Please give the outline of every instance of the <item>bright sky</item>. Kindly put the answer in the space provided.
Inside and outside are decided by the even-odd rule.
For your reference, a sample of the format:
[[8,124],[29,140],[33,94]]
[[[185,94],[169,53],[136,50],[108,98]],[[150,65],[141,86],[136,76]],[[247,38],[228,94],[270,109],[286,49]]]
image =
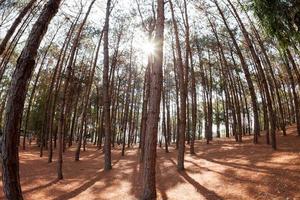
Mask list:
[[[153,46],[147,39],[147,35],[143,31],[141,24],[141,19],[137,11],[137,1],[140,1],[140,8],[144,19],[146,19],[152,12],[151,0],[113,0],[114,7],[110,21],[110,37],[111,39],[110,44],[115,44],[115,37],[111,37],[114,33],[113,30],[122,25],[124,25],[126,34],[122,39],[120,48],[129,49],[132,40],[133,45],[135,50],[139,52],[139,61],[145,66],[147,62],[148,54],[153,52]],[[90,4],[91,0],[68,0],[64,0],[59,12],[56,17],[52,21],[49,30],[41,46],[42,46],[50,40],[54,31],[62,22],[62,13],[75,17],[79,11],[80,3],[83,2],[84,8],[84,14],[85,13]],[[194,6],[195,3],[188,2],[188,17],[189,15],[191,33],[206,34],[210,34],[210,30],[207,26],[207,20],[204,14],[199,12]],[[106,1],[100,0],[96,0],[89,16],[87,25],[91,26],[99,30],[102,29],[106,6]],[[65,37],[64,36],[71,23],[69,23],[64,26],[55,40],[62,44]],[[166,25],[167,27],[171,18],[168,3],[165,4],[166,12]],[[175,8],[176,15],[178,20],[182,21],[182,15],[177,5]],[[166,31],[166,43],[170,43],[171,39],[170,38],[171,33]],[[0,37],[6,33],[6,29],[0,29]],[[120,19],[125,16],[127,18],[125,26]],[[93,43],[97,44],[98,37],[93,38]],[[25,33],[21,41],[26,41],[27,37]],[[195,5],[205,2],[210,2],[208,1],[201,1]],[[183,27],[178,26],[182,31]],[[101,56],[98,61],[101,62]],[[174,0],[174,3],[178,1]],[[137,15],[133,15],[134,12]],[[81,20],[84,15],[83,13]]]
[[[143,28],[141,26],[141,18],[137,11],[137,1],[141,2],[141,12],[145,20],[152,14],[151,0],[113,0],[114,8],[110,20],[110,45],[116,45],[116,37],[114,36],[121,25],[125,26],[124,30],[125,34],[121,41],[120,52],[125,49],[128,51],[132,42],[135,52],[136,58],[132,58],[138,63],[136,65],[142,69],[146,66],[149,55],[155,53],[154,45],[151,42],[147,41],[147,34],[143,32]],[[48,43],[53,34],[59,25],[63,22],[62,18],[63,14],[71,16],[73,20],[79,11],[80,5],[80,0],[64,0],[64,1],[57,15],[52,21],[46,36],[41,45],[41,47]],[[210,30],[207,25],[207,20],[205,15],[197,10],[192,3],[188,3],[188,11],[191,33],[195,33],[203,35],[210,34]],[[96,0],[94,5],[88,18],[88,23],[85,25],[101,30],[104,23],[104,19],[106,6],[106,0]],[[171,57],[170,47],[171,41],[170,22],[171,18],[170,13],[169,4],[166,2],[165,7],[166,20],[165,43],[169,47],[165,52],[165,57]],[[70,23],[65,23],[60,31],[58,36],[55,40],[57,43],[62,44],[67,30],[70,26]],[[84,7],[84,13],[81,17],[81,21],[92,0],[82,0]],[[176,5],[175,9],[177,20],[182,22],[182,14]],[[6,33],[6,29],[0,27],[0,38]],[[100,65],[102,62],[102,53],[100,52],[98,61]],[[98,38],[94,36],[92,44],[96,45]],[[23,35],[22,41],[26,41],[28,33]],[[197,7],[200,3],[209,2],[209,0],[196,2]],[[179,24],[179,28],[182,34],[183,28],[180,22]],[[122,22],[121,18],[126,18],[126,25]],[[113,52],[114,46],[110,50],[111,55]],[[175,6],[177,1],[173,0]],[[18,49],[21,49],[21,44]]]

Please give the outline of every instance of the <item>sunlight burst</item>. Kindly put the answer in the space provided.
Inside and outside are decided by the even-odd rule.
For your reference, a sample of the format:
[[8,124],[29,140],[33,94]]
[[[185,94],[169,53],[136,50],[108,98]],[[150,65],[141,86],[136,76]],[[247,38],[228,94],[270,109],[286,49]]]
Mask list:
[[152,55],[153,55],[155,51],[155,47],[153,43],[149,41],[146,41],[143,45],[143,50],[147,56]]

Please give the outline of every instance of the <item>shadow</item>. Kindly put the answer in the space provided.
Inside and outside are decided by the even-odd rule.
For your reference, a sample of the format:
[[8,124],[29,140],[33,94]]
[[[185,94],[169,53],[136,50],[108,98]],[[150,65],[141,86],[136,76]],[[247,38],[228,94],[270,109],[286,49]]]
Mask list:
[[34,187],[34,188],[23,191],[24,194],[35,191],[36,190],[44,189],[45,188],[49,187],[54,184],[58,183],[60,181],[57,179],[54,180],[44,185],[38,186],[39,187]]
[[[166,191],[168,189],[165,187],[166,186],[160,183],[162,182],[158,181],[157,185],[158,185],[157,189],[158,189],[161,195],[161,199],[163,200],[167,200],[168,198]],[[158,166],[157,169],[157,173],[161,178],[163,175],[163,174],[160,166]]]
[[[176,170],[176,173],[178,173],[182,179],[182,180],[186,181],[194,187],[198,193],[204,197],[209,200],[222,200],[223,198],[213,191],[210,190],[206,188],[193,179],[191,176],[186,173],[186,171],[180,171]],[[169,158],[168,160],[172,163],[172,166],[176,168],[177,164],[174,160]],[[187,168],[186,170],[188,170]]]
[[[142,183],[141,185],[142,179],[142,173],[143,167],[142,163],[139,162],[139,156],[134,157],[136,158],[130,158],[134,161],[134,165],[132,167],[133,171],[132,172],[133,176],[131,176],[131,187],[129,192],[133,195],[134,195],[135,198],[139,199],[141,195],[142,187]],[[138,151],[137,154],[138,155],[139,155]],[[125,156],[128,157],[128,155]]]
[[208,167],[201,167],[195,163],[191,161],[185,161],[191,163],[195,166],[196,170],[194,168],[190,168],[184,170],[192,174],[196,174],[200,173],[204,174],[206,172],[210,172],[223,176],[223,177],[228,179],[228,181],[232,182],[236,181],[240,183],[249,184],[249,183],[254,184],[259,184],[259,181],[253,181],[249,179],[245,178],[244,178],[241,176],[236,175],[234,170],[228,169],[227,169],[222,172],[221,172],[207,168]]
[[[300,194],[299,178],[300,168],[300,141],[297,135],[289,129],[288,136],[282,136],[277,133],[279,150],[273,151],[270,146],[264,143],[265,138],[262,132],[259,145],[252,144],[252,136],[245,136],[241,144],[235,143],[234,138],[224,139],[214,139],[210,145],[206,145],[205,141],[195,141],[195,155],[189,154],[189,145],[186,145],[185,164],[185,171],[177,172],[177,151],[174,145],[169,146],[170,153],[166,154],[164,149],[157,148],[156,182],[157,198],[162,200],[173,199],[208,199],[212,200],[227,199],[288,199],[299,198]],[[38,199],[42,198],[58,200],[77,199],[127,199],[140,199],[142,188],[142,178],[143,166],[139,161],[139,148],[127,148],[125,157],[121,157],[121,148],[112,149],[112,170],[108,172],[103,172],[104,160],[104,154],[91,145],[86,152],[81,151],[81,162],[74,162],[74,156],[75,148],[68,149],[64,154],[63,170],[65,179],[61,181],[54,180],[56,176],[57,153],[53,153],[53,163],[47,163],[47,155],[45,150],[43,159],[39,157],[39,149],[33,146],[28,148],[24,151],[20,151],[20,169],[21,183],[26,189],[24,193],[25,199]],[[202,180],[209,180],[205,184]],[[0,183],[0,191],[3,187]]]
[[187,181],[194,186],[197,191],[198,192],[206,198],[206,199],[211,200],[222,200],[223,198],[221,197],[216,193],[210,190],[209,190],[201,185],[188,175],[185,171],[182,171],[178,173]]
[[70,192],[64,194],[60,196],[53,199],[54,200],[63,200],[70,199],[74,197],[75,197],[89,188],[93,185],[98,181],[100,180],[102,176],[104,171],[103,171],[99,173],[93,178],[89,181],[88,181],[76,189]]

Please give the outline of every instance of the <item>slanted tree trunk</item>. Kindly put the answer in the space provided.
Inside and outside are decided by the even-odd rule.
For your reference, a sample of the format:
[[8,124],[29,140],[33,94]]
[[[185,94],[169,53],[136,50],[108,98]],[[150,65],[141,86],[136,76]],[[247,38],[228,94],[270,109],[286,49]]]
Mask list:
[[235,8],[231,3],[229,0],[227,0],[231,6],[233,10],[233,14],[234,14],[238,22],[244,37],[247,45],[249,49],[254,62],[255,62],[256,66],[261,77],[263,86],[266,94],[266,98],[269,114],[271,136],[273,149],[276,149],[276,137],[275,133],[276,129],[276,116],[274,110],[270,91],[268,83],[262,66],[261,61],[257,54],[251,41],[248,33],[240,17]]
[[[55,111],[57,107],[57,102],[59,97],[60,91],[61,86],[63,81],[62,80],[65,69],[63,71],[63,66],[72,37],[72,34],[74,31],[82,11],[82,9],[75,20],[75,23],[72,24],[68,34],[68,39],[64,50],[62,56],[56,65],[54,74],[52,78],[51,85],[48,92],[47,103],[50,105],[45,105],[50,107],[46,109],[45,118],[45,127],[44,129],[45,135],[48,131],[49,139],[49,144],[48,142],[49,149],[48,151],[49,155],[48,160],[49,162],[52,158],[52,148],[53,150],[52,144],[54,139],[54,147],[55,149],[57,145],[58,122],[57,122],[56,126],[54,123]],[[69,57],[65,60],[67,61]],[[55,83],[55,88],[54,86]]]
[[6,109],[2,149],[2,156],[3,162],[2,166],[3,188],[6,199],[20,200],[23,199],[20,183],[19,168],[18,142],[19,138],[20,125],[27,89],[27,84],[32,74],[35,64],[35,60],[40,43],[46,32],[49,24],[51,20],[57,12],[60,4],[60,0],[50,0],[45,5],[39,17],[33,26],[21,54],[18,59],[15,71],[12,77],[12,82],[10,87]]
[[13,23],[7,32],[5,36],[1,42],[0,47],[0,55],[2,55],[5,50],[7,44],[10,39],[13,35],[13,34],[18,26],[22,21],[22,20],[32,7],[36,1],[37,0],[31,0],[31,1],[27,3],[27,4],[21,11],[18,16]]
[[0,64],[0,80],[2,80],[4,74],[7,68],[11,57],[15,51],[15,49],[20,40],[21,37],[27,29],[32,21],[34,17],[34,15],[28,15],[25,19],[17,32],[7,48],[8,49],[4,52],[6,53],[2,55],[2,60]]
[[41,65],[39,68],[38,72],[35,79],[32,90],[30,96],[28,105],[25,118],[24,134],[23,137],[23,143],[22,145],[24,151],[25,149],[26,143],[26,139],[29,119],[30,115],[31,108],[35,93],[35,92],[40,75],[41,71],[43,66]]
[[32,90],[30,95],[29,102],[27,109],[25,121],[24,133],[23,140],[23,150],[25,150],[25,146],[27,133],[28,123],[29,120],[31,107],[35,93],[36,89],[40,76],[42,70],[44,66],[44,62],[48,53],[49,50],[52,45],[53,41],[54,40],[59,29],[60,28],[58,28],[52,38],[47,48],[41,61],[41,63],[35,79]]
[[248,86],[251,98],[253,112],[254,118],[254,138],[253,142],[256,143],[258,143],[258,137],[260,130],[259,120],[258,109],[257,100],[255,91],[252,79],[251,80],[251,75],[240,48],[236,40],[233,32],[230,28],[226,19],[223,13],[223,12],[219,6],[219,5],[216,0],[214,0],[214,2],[216,5],[228,32],[232,41],[237,54],[241,62],[241,64]]
[[[84,101],[81,121],[81,125],[82,127],[85,121],[86,121],[86,117],[87,113],[88,105],[90,98],[91,89],[94,78],[95,71],[97,63],[100,46],[102,40],[103,34],[103,30],[100,35],[99,42],[98,41],[96,52],[94,61],[88,77],[87,89],[84,98],[83,102]],[[79,133],[79,139],[75,154],[75,161],[79,161],[81,145],[82,143],[82,130],[83,132],[82,128]],[[95,1],[96,0],[93,0],[90,5],[87,13],[82,25],[85,24],[87,18]]]
[[[260,35],[258,31],[250,18],[247,12],[245,12],[246,15],[250,23],[257,41],[260,47],[263,54],[273,82],[275,90],[279,108],[280,114],[280,125],[283,132],[283,135],[286,135],[286,127],[284,116],[284,112],[282,107],[281,98],[279,91],[279,85],[276,80],[273,68],[265,47],[262,40]],[[232,7],[234,8],[234,7],[231,2]],[[240,4],[241,4],[239,0],[238,2]]]
[[287,50],[286,53],[287,57],[285,62],[286,68],[290,82],[291,85],[294,102],[295,113],[297,128],[297,132],[300,137],[300,108],[297,91],[296,90],[296,86],[295,81],[292,74],[293,74],[290,65],[290,63],[293,68],[295,72],[297,68],[297,67],[295,62],[289,50]]
[[[300,110],[298,94],[297,94],[295,81],[293,75],[292,70],[290,65],[295,65],[295,61],[294,63],[291,57],[291,54],[288,53],[284,55],[284,62],[288,76],[290,84],[291,84],[292,93],[293,97],[293,102],[295,113],[296,122],[297,126],[297,132],[300,137]],[[290,59],[291,63],[289,61]]]
[[87,20],[89,14],[91,10],[92,6],[95,1],[96,0],[93,0],[90,5],[86,14],[81,24],[80,25],[75,37],[74,40],[70,56],[69,61],[66,67],[66,79],[64,83],[64,86],[62,96],[61,111],[60,109],[59,119],[58,136],[58,159],[57,172],[57,176],[58,180],[63,179],[62,165],[63,161],[62,155],[64,146],[64,134],[66,130],[67,124],[66,115],[68,115],[69,106],[68,103],[69,101],[68,88],[70,84],[72,75],[73,67],[74,64],[76,60],[76,51],[78,47],[83,28]]
[[56,64],[49,89],[47,93],[46,107],[45,112],[45,120],[44,120],[46,128],[45,127],[45,132],[47,132],[49,136],[48,145],[48,163],[52,162],[53,150],[53,128],[52,124],[54,116],[53,117],[54,113],[52,107],[54,107],[55,106],[53,100],[53,92],[55,84],[56,80],[57,81],[56,85],[59,85],[59,74],[61,73],[62,67],[62,62],[64,61],[65,55],[66,50],[69,45],[71,38],[71,33],[73,32],[74,28],[74,24],[72,24],[68,32],[65,40],[61,50],[59,56],[58,60]]

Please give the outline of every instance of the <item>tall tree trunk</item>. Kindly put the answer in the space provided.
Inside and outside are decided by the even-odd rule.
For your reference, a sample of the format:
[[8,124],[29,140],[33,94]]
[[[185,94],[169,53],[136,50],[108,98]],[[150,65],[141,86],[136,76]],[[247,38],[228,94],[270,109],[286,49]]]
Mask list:
[[147,123],[146,125],[147,118],[148,106],[150,91],[150,58],[148,58],[148,64],[145,73],[143,90],[143,94],[142,111],[141,121],[140,132],[140,145],[141,149],[140,158],[140,162],[143,162],[144,157],[145,143],[145,135],[146,129]]
[[166,94],[165,85],[163,86],[162,97],[163,109],[162,116],[163,114],[162,119],[162,130],[164,138],[165,144],[165,152],[167,153],[169,152],[168,147],[167,131],[166,122],[166,111],[165,113],[166,105]]
[[[103,30],[100,34],[99,42],[98,42],[94,61],[92,61],[92,67],[89,73],[88,79],[87,88],[84,98],[84,102],[82,114],[81,122],[82,126],[86,119],[88,104],[90,99],[90,95],[95,72],[96,67],[101,43],[103,35]],[[82,129],[81,129],[79,134],[80,134],[78,143],[75,154],[75,161],[79,161],[81,145],[82,141]],[[87,14],[86,12],[86,17],[83,23],[83,24],[85,23],[88,16],[95,1],[96,0],[93,0],[90,5]]]
[[271,132],[272,145],[273,149],[276,149],[276,137],[275,133],[276,129],[276,116],[274,112],[272,100],[269,86],[262,66],[261,61],[257,54],[251,41],[248,33],[240,17],[235,8],[231,3],[229,0],[227,0],[231,6],[233,10],[233,12],[239,24],[244,37],[247,45],[249,49],[254,62],[255,62],[257,68],[259,73],[261,76],[262,82],[266,95],[267,105],[268,107]]
[[76,130],[75,127],[76,120],[78,117],[77,115],[79,108],[78,109],[79,100],[81,92],[81,87],[80,82],[77,87],[78,94],[77,94],[74,107],[74,111],[73,115],[72,120],[70,131],[70,134],[68,143],[68,147],[71,147],[72,145],[72,144],[74,137],[74,130]]
[[33,86],[33,88],[30,95],[29,102],[26,114],[25,123],[24,131],[23,142],[23,150],[25,150],[25,146],[27,133],[28,123],[29,120],[31,107],[32,103],[35,93],[36,89],[40,76],[42,70],[44,66],[44,62],[48,53],[49,50],[52,45],[54,38],[55,40],[56,35],[58,32],[59,28],[58,28],[50,41],[50,42],[47,48],[41,61],[41,63],[35,79]]
[[[168,143],[170,146],[171,140],[171,136],[172,138],[171,131],[172,133],[171,121],[170,106],[170,91],[165,91],[167,92],[166,101],[166,110],[167,114],[166,112],[167,116],[167,129]],[[168,85],[169,87],[169,84]]]
[[[129,85],[128,84],[126,94],[125,101],[125,105],[124,114],[122,131],[123,135],[122,140],[122,156],[126,155],[125,154],[126,138],[127,127],[128,121],[129,109],[130,93],[130,82]],[[128,136],[128,141],[129,139],[129,134]],[[131,74],[131,72],[128,73]]]
[[175,87],[176,105],[176,128],[174,128],[174,140],[176,140],[176,149],[178,149],[179,143],[179,132],[180,122],[180,118],[179,97],[179,85],[177,77],[178,77],[178,68],[176,59],[175,50],[173,43],[172,41],[172,51],[173,59],[174,71]]
[[156,51],[154,55],[153,63],[150,76],[151,80],[149,102],[149,110],[147,120],[147,125],[145,135],[145,150],[143,172],[143,191],[141,199],[145,200],[149,200],[156,199],[155,175],[156,161],[156,153],[157,137],[159,117],[160,109],[160,105],[162,85],[163,75],[162,76],[163,54],[164,32],[164,0],[157,0],[157,17],[155,33],[155,37],[156,45],[155,49]]
[[[295,81],[292,74],[293,74],[291,69],[289,63],[291,63],[292,68],[293,66],[294,71],[296,71],[297,67],[295,62],[289,50],[286,51],[287,57],[285,63],[289,78],[291,86],[294,99],[295,117],[296,117],[297,131],[297,132],[300,137],[300,108],[297,91],[296,90],[296,86]],[[289,59],[290,62],[288,62]]]
[[172,1],[170,0],[169,2],[171,10],[175,36],[176,49],[177,53],[178,76],[179,78],[180,99],[180,128],[179,132],[178,151],[178,158],[177,169],[180,170],[184,170],[184,162],[185,142],[186,122],[186,95],[187,91],[186,87],[185,72],[182,59],[182,55],[180,47],[179,34],[178,29],[177,22],[175,18],[174,10]]
[[[245,13],[250,23],[257,41],[260,47],[266,61],[267,66],[270,72],[271,78],[272,78],[275,89],[276,95],[278,102],[280,114],[280,125],[283,132],[283,135],[286,135],[286,130],[285,126],[286,126],[284,117],[282,105],[281,101],[281,97],[279,91],[279,85],[276,80],[274,71],[270,60],[265,47],[262,40],[260,35],[258,31],[250,18],[246,10]],[[235,9],[232,3],[231,2],[231,6]],[[240,1],[237,2],[241,5]]]
[[12,81],[9,92],[6,110],[4,129],[2,151],[2,156],[3,162],[2,166],[3,188],[5,196],[8,199],[20,200],[23,199],[20,185],[19,166],[18,144],[20,125],[27,89],[27,84],[32,74],[35,64],[35,60],[40,43],[46,32],[49,24],[51,20],[57,12],[60,4],[60,0],[49,0],[47,4],[44,7],[39,17],[33,26],[31,32],[28,37],[27,41],[17,62],[16,69],[12,77]]
[[226,18],[223,13],[216,0],[214,0],[214,2],[216,5],[218,9],[224,23],[229,34],[231,39],[232,39],[233,44],[241,62],[241,64],[248,86],[251,98],[252,105],[254,117],[254,143],[258,143],[258,137],[260,130],[259,120],[258,109],[257,100],[255,91],[254,87],[253,82],[251,79],[251,75],[249,71],[248,67],[246,63],[243,55],[240,49],[236,40],[233,32],[230,28],[226,19]]
[[70,28],[64,41],[64,43],[60,52],[58,60],[55,67],[50,86],[47,96],[45,114],[44,121],[46,128],[44,129],[46,134],[47,132],[49,136],[48,145],[48,163],[52,162],[53,150],[53,126],[52,124],[54,116],[53,117],[54,113],[52,108],[55,107],[53,99],[53,92],[55,83],[57,80],[57,87],[59,84],[60,79],[59,79],[62,68],[62,64],[64,60],[67,47],[68,47],[71,39],[71,33],[72,33],[74,29],[74,25],[73,22]]
[[[63,161],[62,155],[64,146],[64,135],[66,131],[67,123],[66,117],[69,113],[69,101],[70,95],[68,95],[68,89],[72,78],[73,66],[76,61],[76,52],[79,44],[82,31],[95,0],[93,0],[89,6],[88,10],[81,24],[80,25],[75,37],[74,40],[70,56],[69,61],[66,67],[66,79],[64,83],[64,86],[62,96],[62,100],[60,114],[59,120],[58,135],[58,159],[57,172],[57,176],[58,180],[63,179],[62,165]],[[83,62],[84,57],[81,61]]]
[[[197,119],[197,105],[196,86],[195,73],[194,71],[193,60],[190,42],[190,28],[188,14],[187,4],[186,0],[184,0],[184,9],[185,27],[186,31],[185,35],[186,51],[185,66],[188,71],[189,67],[189,62],[190,60],[191,78],[191,94],[192,106],[191,104],[192,110],[192,132],[190,136],[190,152],[191,154],[195,154],[194,149],[194,142],[196,133]],[[188,78],[188,74],[186,74],[186,78]]]
[[[290,65],[296,65],[292,58],[291,59],[291,54],[287,53],[284,57],[285,60],[284,61],[289,80],[289,81],[291,85],[292,92],[294,105],[295,114],[297,127],[297,132],[300,137],[300,110],[298,94],[297,94],[295,81],[293,75],[292,70]],[[289,59],[291,62],[291,63],[287,60]]]
[[38,72],[35,79],[32,91],[31,92],[28,105],[25,118],[24,134],[23,137],[23,143],[22,145],[24,151],[25,149],[26,143],[26,139],[29,120],[31,108],[35,93],[35,92],[40,75],[41,71],[43,66],[41,65],[39,68]]
[[111,133],[110,112],[110,99],[109,72],[109,49],[108,45],[109,25],[109,19],[111,7],[111,0],[107,0],[106,11],[105,24],[103,30],[103,38],[104,42],[103,46],[104,50],[103,71],[103,88],[104,110],[104,126],[105,136],[104,153],[105,153],[104,160],[105,158],[104,169],[107,171],[111,169],[112,169],[111,160]]

